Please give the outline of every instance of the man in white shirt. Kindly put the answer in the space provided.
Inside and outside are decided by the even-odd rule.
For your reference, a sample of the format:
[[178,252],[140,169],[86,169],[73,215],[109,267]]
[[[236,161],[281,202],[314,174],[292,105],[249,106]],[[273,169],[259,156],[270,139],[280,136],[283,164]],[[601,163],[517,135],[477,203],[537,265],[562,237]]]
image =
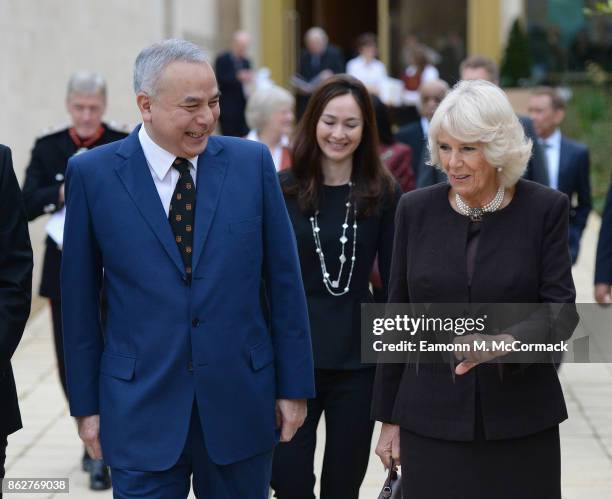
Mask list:
[[533,123],[540,145],[546,154],[550,187],[562,191],[569,197],[571,204],[569,234],[569,243],[572,262],[575,263],[578,255],[580,240],[583,231],[592,205],[589,173],[590,165],[588,148],[583,144],[571,140],[563,136],[559,128],[565,116],[565,101],[554,88],[541,88],[532,92],[529,101],[529,115]]
[[366,87],[370,93],[377,94],[381,91],[381,87],[387,78],[387,71],[384,63],[377,59],[377,44],[375,35],[371,33],[365,33],[360,36],[357,41],[358,56],[347,63],[346,72],[350,75],[360,80]]

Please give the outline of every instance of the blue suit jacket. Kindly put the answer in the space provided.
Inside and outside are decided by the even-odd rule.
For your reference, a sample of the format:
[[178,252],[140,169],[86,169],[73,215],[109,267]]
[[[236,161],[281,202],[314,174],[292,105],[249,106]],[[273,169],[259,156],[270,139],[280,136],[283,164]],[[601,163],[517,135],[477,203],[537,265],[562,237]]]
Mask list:
[[571,205],[570,210],[569,241],[570,252],[573,264],[577,260],[581,236],[586,224],[592,205],[590,179],[590,164],[588,150],[586,146],[562,136],[560,151],[558,182],[558,189],[569,197]]
[[[295,241],[271,157],[263,144],[229,137],[212,137],[198,160],[192,282],[189,286],[181,258],[138,139],[138,127],[128,138],[71,158],[66,177],[67,208],[62,273],[64,341],[71,414],[75,417],[100,413],[102,446],[105,459],[110,466],[148,471],[167,469],[175,464],[186,442],[194,399],[197,403],[209,456],[218,464],[232,463],[272,449],[278,438],[275,423],[275,400],[279,398],[302,399],[314,396],[313,364],[307,311]],[[104,335],[100,323],[99,293],[103,282],[107,293],[108,313]],[[261,278],[265,281],[270,309],[269,324],[265,322],[260,301]]]
[[602,217],[601,225],[597,249],[595,273],[595,284],[601,283],[612,284],[612,181],[609,187]]

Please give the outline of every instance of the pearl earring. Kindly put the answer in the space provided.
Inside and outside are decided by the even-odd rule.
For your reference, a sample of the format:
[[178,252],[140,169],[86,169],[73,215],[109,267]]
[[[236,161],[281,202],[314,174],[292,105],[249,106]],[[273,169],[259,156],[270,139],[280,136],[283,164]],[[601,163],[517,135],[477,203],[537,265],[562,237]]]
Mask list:
[[499,166],[497,169],[498,172],[501,172],[502,170],[501,166],[500,168]]

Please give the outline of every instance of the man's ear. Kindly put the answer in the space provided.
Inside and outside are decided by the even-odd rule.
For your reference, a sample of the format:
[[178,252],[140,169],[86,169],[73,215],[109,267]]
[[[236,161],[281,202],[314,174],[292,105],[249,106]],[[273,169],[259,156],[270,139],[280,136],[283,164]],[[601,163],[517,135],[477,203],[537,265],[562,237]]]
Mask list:
[[140,91],[136,96],[136,100],[137,104],[142,116],[143,122],[151,122],[151,97],[147,93]]
[[565,110],[563,109],[558,109],[555,114],[556,114],[556,122],[557,126],[562,125],[560,124],[564,121],[565,115]]

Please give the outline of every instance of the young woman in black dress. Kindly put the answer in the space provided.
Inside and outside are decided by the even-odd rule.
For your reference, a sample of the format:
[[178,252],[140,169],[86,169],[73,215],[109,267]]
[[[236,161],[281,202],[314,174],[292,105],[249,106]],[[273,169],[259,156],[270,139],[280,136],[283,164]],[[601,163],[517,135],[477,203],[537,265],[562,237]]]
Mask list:
[[325,454],[321,479],[320,499],[357,499],[368,461],[373,424],[369,417],[374,371],[373,366],[361,364],[360,355],[360,305],[373,301],[368,280],[377,254],[384,290],[388,280],[393,239],[395,209],[402,190],[380,162],[374,112],[368,91],[358,80],[344,74],[328,79],[312,96],[295,135],[291,169],[280,175],[288,211],[296,236],[304,285],[307,296],[315,362],[316,398],[308,402],[308,418],[291,442],[276,447],[271,484],[279,499],[314,499],[315,478],[313,469],[317,426],[324,412],[326,428]]

